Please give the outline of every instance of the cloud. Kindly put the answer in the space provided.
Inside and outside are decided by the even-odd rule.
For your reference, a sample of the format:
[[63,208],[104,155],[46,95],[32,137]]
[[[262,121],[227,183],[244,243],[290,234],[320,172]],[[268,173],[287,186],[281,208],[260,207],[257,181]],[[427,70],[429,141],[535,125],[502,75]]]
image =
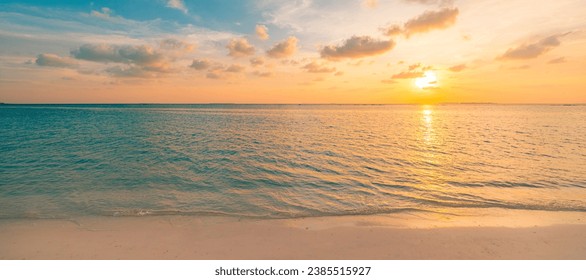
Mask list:
[[440,6],[448,6],[453,5],[454,0],[402,0],[405,2],[409,3],[413,3],[427,5],[433,5],[437,4]]
[[260,77],[269,77],[273,76],[273,73],[271,72],[267,72],[255,71],[251,73],[254,75]]
[[383,41],[374,39],[368,36],[354,36],[344,41],[341,45],[335,46],[325,46],[320,52],[321,57],[327,59],[334,60],[346,58],[361,58],[361,57],[377,55],[390,51],[395,46],[395,42],[391,40]]
[[286,65],[297,65],[301,63],[297,60],[291,59],[283,59],[285,60],[281,60],[281,64]]
[[266,40],[269,39],[268,28],[264,25],[257,24],[255,28],[255,32],[258,38],[262,40]]
[[250,64],[254,67],[262,65],[266,62],[265,61],[262,57],[257,57],[255,58],[251,58],[250,60]]
[[140,67],[133,66],[125,67],[118,66],[115,66],[108,68],[104,71],[112,76],[124,78],[146,78],[155,77],[154,73],[147,71]]
[[394,36],[399,35],[403,33],[403,30],[401,26],[397,25],[392,25],[382,30],[384,34],[385,35],[390,36]]
[[183,13],[187,13],[188,11],[188,10],[185,6],[183,0],[168,0],[166,6],[170,8],[176,9],[182,11]]
[[553,49],[561,44],[559,38],[570,33],[566,33],[564,34],[553,35],[545,38],[533,43],[527,44],[523,44],[517,47],[508,49],[502,56],[498,57],[498,59],[505,60],[519,60],[530,59],[535,58]]
[[412,19],[406,22],[403,27],[403,33],[408,37],[413,34],[418,33],[422,33],[430,31],[436,29],[444,29],[449,27],[453,25],[456,21],[459,12],[458,8],[445,8],[438,11],[428,11],[415,18]]
[[367,61],[360,59],[362,60],[360,60],[353,62],[348,62],[347,65],[352,66],[358,67],[364,65],[372,65],[375,61],[373,60]]
[[519,66],[510,67],[507,69],[514,70],[526,70],[532,68],[528,65],[523,65]]
[[118,62],[127,63],[148,64],[162,59],[162,55],[154,50],[151,46],[143,45],[131,46],[127,45],[121,46],[122,45],[98,44],[85,44],[70,53],[77,59],[99,62]]
[[102,9],[101,7],[101,12],[99,11],[93,10],[91,13],[92,16],[104,19],[108,19],[112,15],[112,11],[110,8],[104,7]]
[[420,71],[406,71],[396,74],[392,75],[391,79],[407,79],[423,77],[424,76],[424,72]]
[[170,39],[165,39],[160,42],[160,48],[165,50],[176,51],[180,53],[186,53],[191,52],[195,50],[195,45],[190,43],[185,42],[177,39],[169,38]]
[[226,47],[229,51],[229,56],[236,57],[243,57],[253,55],[255,52],[255,48],[244,38],[234,38],[236,39],[232,39]]
[[421,67],[421,64],[419,63],[415,63],[417,64],[413,64],[408,66],[408,70],[411,71]]
[[430,4],[435,4],[439,2],[439,0],[402,0],[405,2],[410,3],[425,4],[429,5]]
[[312,0],[279,1],[271,0],[265,0],[261,1],[254,1],[259,9],[263,10],[263,18],[268,22],[281,28],[292,29],[296,31],[302,31],[302,25],[308,22],[301,23],[298,21],[300,16],[304,16],[311,12],[316,5],[316,3]]
[[415,63],[417,64],[412,64],[407,67],[407,70],[391,76],[391,79],[406,79],[419,78],[424,76],[425,75],[425,71],[432,69],[434,67],[428,66],[424,66],[420,63]]
[[266,52],[269,57],[274,58],[284,58],[288,57],[292,55],[296,52],[298,39],[296,37],[290,36],[284,41],[280,42],[276,44],[270,49]]
[[336,68],[332,67],[327,67],[322,64],[319,63],[314,61],[302,67],[304,69],[311,73],[331,73],[336,72]]
[[223,79],[227,77],[225,66],[219,63],[214,63],[214,64],[208,71],[206,75],[207,78],[212,79]]
[[36,58],[35,63],[40,66],[54,67],[63,68],[72,68],[77,67],[77,62],[72,59],[68,57],[62,57],[55,54],[46,53],[44,54],[38,54],[37,59]]
[[434,4],[438,2],[438,0],[402,0],[405,2],[410,3],[427,4]]
[[203,70],[207,69],[212,66],[212,62],[206,59],[194,59],[191,64],[190,67],[197,70]]
[[236,73],[238,73],[243,72],[245,69],[245,67],[241,65],[237,64],[233,64],[224,70],[227,72]]
[[223,77],[220,73],[213,71],[206,73],[206,77],[210,79],[222,79]]
[[377,7],[378,5],[378,0],[362,0],[364,1],[362,3],[364,7],[373,9]]
[[118,53],[119,49],[119,46],[112,45],[106,44],[96,44],[98,45],[90,44],[85,44],[75,50],[71,51],[71,53],[75,58],[85,60],[101,62],[123,62],[124,58]]
[[459,72],[465,70],[467,68],[466,64],[458,64],[460,65],[456,65],[449,68],[448,69],[453,72]]
[[420,15],[407,21],[402,27],[398,25],[393,25],[382,29],[383,33],[388,36],[393,36],[402,34],[406,37],[409,37],[414,34],[427,32],[439,29],[445,29],[455,24],[459,12],[458,8],[444,8],[437,11],[427,11]]
[[245,66],[238,64],[233,64],[226,66],[216,62],[212,62],[205,60],[194,60],[191,67],[197,70],[201,70],[208,69],[207,74],[206,72],[206,77],[210,79],[224,79],[232,77],[238,73],[242,73],[246,70]]
[[548,64],[556,64],[568,62],[567,61],[565,57],[558,57],[560,58],[553,59],[549,61],[548,60]]
[[393,79],[385,79],[380,81],[383,83],[388,84],[393,84],[397,83],[397,81]]
[[[137,67],[144,71],[159,72],[169,72],[169,68],[170,64],[169,59],[165,57],[162,53],[156,50],[152,46],[144,45],[121,45],[99,44],[86,44],[70,52],[76,59],[106,63],[123,63],[135,67]],[[115,73],[121,72],[115,69]]]

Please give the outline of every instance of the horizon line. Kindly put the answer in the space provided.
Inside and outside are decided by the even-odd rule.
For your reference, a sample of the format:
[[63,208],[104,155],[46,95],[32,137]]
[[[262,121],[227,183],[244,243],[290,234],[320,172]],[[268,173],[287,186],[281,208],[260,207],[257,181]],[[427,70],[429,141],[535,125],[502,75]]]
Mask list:
[[299,106],[310,105],[360,105],[368,106],[399,105],[567,105],[586,105],[586,102],[582,103],[512,103],[490,102],[449,102],[427,103],[247,103],[225,102],[192,103],[162,103],[152,102],[154,103],[147,102],[125,103],[12,103],[0,102],[0,105],[295,105]]

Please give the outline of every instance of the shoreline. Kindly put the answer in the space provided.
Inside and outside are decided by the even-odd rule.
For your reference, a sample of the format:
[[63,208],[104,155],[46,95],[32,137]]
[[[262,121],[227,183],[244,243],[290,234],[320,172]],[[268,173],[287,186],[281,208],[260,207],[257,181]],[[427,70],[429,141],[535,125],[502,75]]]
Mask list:
[[264,220],[223,217],[167,216],[137,217],[84,217],[72,219],[28,219],[0,220],[0,259],[170,259],[352,259],[571,259],[586,259],[586,212],[553,212],[516,210],[501,211],[493,209],[496,215],[422,215],[402,214],[367,216],[345,216]]

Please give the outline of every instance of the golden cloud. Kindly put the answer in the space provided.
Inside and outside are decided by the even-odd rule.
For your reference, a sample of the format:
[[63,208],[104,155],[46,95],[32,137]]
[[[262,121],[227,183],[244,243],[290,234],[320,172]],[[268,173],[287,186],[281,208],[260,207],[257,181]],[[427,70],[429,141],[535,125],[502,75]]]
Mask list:
[[346,40],[341,44],[336,46],[325,46],[320,52],[321,57],[327,59],[334,60],[348,58],[358,58],[377,55],[390,51],[395,46],[395,42],[391,40],[377,40],[367,36],[353,36]]

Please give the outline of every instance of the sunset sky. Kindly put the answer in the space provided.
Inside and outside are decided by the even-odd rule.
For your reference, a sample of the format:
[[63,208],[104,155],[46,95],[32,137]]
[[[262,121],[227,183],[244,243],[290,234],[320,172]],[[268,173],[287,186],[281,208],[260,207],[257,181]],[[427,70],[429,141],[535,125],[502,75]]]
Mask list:
[[582,0],[476,0],[472,1],[424,0],[361,1],[357,0],[239,1],[230,0],[210,1],[153,0],[105,1],[5,1],[0,4],[0,102],[11,103],[424,103],[447,102],[550,103],[586,103],[586,3]]

